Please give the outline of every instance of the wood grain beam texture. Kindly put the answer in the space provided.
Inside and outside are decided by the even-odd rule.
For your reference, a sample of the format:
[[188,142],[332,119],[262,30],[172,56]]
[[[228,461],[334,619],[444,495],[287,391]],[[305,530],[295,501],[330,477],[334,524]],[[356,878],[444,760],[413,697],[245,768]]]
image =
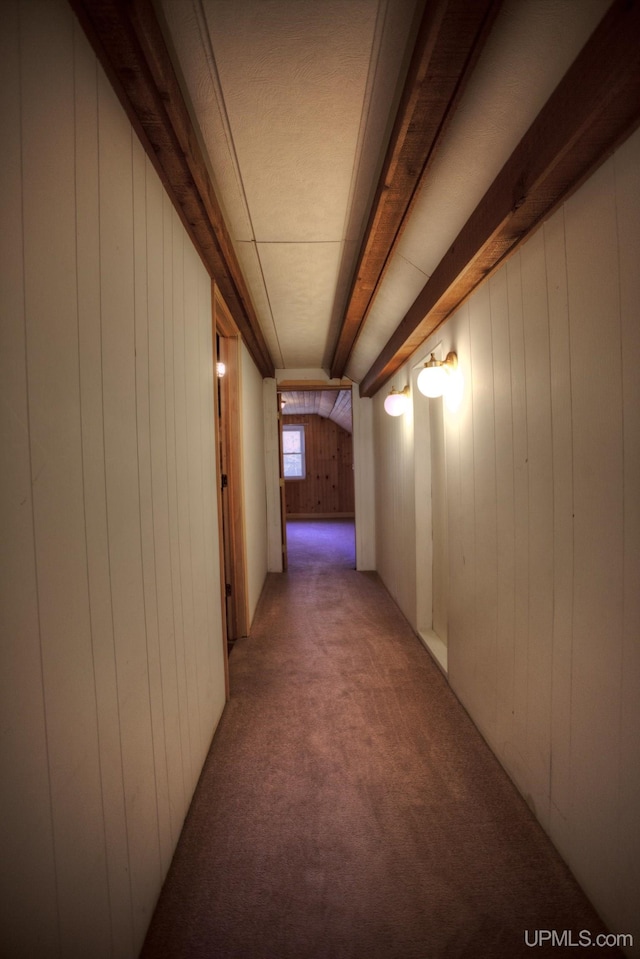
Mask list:
[[152,3],[148,0],[68,0],[79,20],[207,269],[219,288],[247,347],[263,376],[274,376],[274,365],[253,308],[207,169]]
[[640,41],[640,2],[634,0],[615,1],[484,196],[360,384],[360,395],[371,398],[429,335],[540,225],[633,131],[640,121],[640,71],[637,64]]
[[446,127],[455,110],[500,6],[500,0],[438,0],[426,4],[415,47],[360,253],[346,311],[338,337],[331,368],[331,377],[342,377],[358,336],[364,324],[393,252],[398,243],[419,191],[429,170]]

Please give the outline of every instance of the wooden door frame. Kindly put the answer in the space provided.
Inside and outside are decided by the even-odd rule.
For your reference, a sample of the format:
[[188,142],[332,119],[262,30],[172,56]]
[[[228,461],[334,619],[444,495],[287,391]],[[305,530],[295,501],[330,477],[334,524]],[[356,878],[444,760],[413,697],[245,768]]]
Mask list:
[[[282,442],[283,414],[280,394],[292,391],[309,392],[339,392],[347,389],[351,395],[352,425],[352,441],[353,439],[353,428],[354,385],[350,380],[342,378],[339,382],[330,383],[319,380],[282,380],[277,382],[276,387],[278,443],[279,481],[280,507],[280,517],[283,572],[288,569],[286,522],[286,499]],[[357,529],[357,514],[354,508],[354,529]],[[356,486],[354,473],[354,499],[355,501]],[[356,535],[356,569],[357,567],[357,533]],[[355,462],[355,443],[352,454]]]
[[278,439],[279,481],[280,505],[280,530],[282,561],[282,571],[285,572],[288,568],[288,554],[287,537],[286,514],[286,491],[284,474],[283,441],[282,433],[283,429],[283,416],[280,391],[276,393],[278,410],[277,417]]
[[[223,615],[227,691],[228,695],[228,677],[227,642],[248,635],[249,623],[245,547],[241,405],[241,378],[240,333],[217,286],[212,283],[214,366],[216,362],[216,336],[220,337],[226,370],[221,382],[215,376],[216,467],[218,494],[221,588]],[[223,492],[222,486],[221,451],[226,467],[227,484]],[[228,529],[223,526],[223,496],[227,497]],[[227,616],[226,583],[231,585],[231,595]],[[225,570],[225,545],[230,563]],[[218,399],[218,386],[220,390],[221,404]]]

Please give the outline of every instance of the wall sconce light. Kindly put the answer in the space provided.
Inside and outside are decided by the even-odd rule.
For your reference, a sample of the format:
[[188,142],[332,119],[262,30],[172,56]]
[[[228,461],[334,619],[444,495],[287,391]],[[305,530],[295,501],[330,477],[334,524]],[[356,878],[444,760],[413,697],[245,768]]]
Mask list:
[[402,415],[406,410],[409,404],[409,387],[407,386],[401,391],[397,391],[394,387],[384,401],[384,410],[390,415],[396,417]]
[[224,362],[216,362],[216,373],[218,378],[222,378],[226,372],[226,367]]
[[432,352],[430,358],[425,364],[417,379],[417,387],[423,395],[432,398],[439,397],[446,393],[450,380],[450,374],[457,370],[458,363],[457,354],[450,351],[444,361],[437,360]]

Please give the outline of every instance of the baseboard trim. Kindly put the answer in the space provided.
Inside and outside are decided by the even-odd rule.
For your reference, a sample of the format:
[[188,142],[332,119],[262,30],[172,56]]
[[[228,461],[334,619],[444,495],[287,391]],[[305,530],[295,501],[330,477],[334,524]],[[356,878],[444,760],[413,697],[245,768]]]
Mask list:
[[447,646],[439,636],[432,630],[423,630],[418,632],[418,636],[445,676],[448,676],[448,651]]

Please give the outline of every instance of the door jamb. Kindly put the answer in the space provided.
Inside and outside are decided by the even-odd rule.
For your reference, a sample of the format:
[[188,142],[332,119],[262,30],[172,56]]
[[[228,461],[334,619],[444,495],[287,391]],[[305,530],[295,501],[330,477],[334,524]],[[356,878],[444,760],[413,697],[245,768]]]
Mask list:
[[[218,380],[215,376],[216,446],[216,461],[218,484],[218,509],[220,537],[221,588],[225,630],[224,637],[227,691],[228,696],[228,671],[227,642],[247,635],[249,626],[245,550],[242,461],[241,382],[240,334],[217,286],[213,283],[212,293],[213,311],[213,342],[215,347],[216,333],[224,343],[226,371],[220,383],[221,409],[218,403]],[[222,495],[228,498],[229,529],[225,532],[222,522]],[[227,484],[223,494],[220,458],[221,442],[226,470]],[[225,570],[224,534],[228,537],[227,547],[230,558],[230,568]],[[226,582],[231,586],[230,614],[226,613]]]

